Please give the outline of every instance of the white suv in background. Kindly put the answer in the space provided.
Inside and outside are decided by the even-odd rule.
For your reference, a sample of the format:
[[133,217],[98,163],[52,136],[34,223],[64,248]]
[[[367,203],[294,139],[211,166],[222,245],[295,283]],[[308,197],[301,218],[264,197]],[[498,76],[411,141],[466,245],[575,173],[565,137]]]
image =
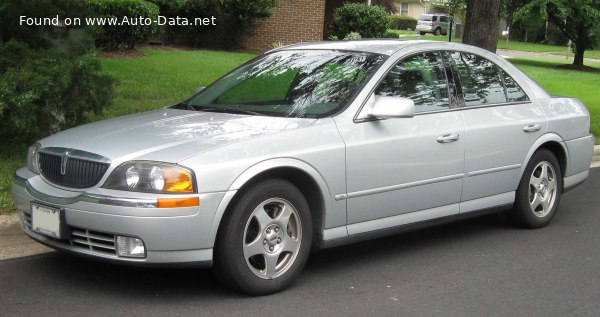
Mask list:
[[417,24],[416,29],[421,35],[425,35],[427,33],[431,33],[435,35],[447,35],[449,26],[449,17],[445,14],[441,14],[435,13],[433,14],[422,14],[419,18]]

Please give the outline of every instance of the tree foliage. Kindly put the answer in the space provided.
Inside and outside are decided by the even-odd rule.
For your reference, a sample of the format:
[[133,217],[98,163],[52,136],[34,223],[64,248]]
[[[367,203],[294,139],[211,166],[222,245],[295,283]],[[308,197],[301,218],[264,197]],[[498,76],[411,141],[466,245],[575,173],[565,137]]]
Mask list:
[[598,22],[600,19],[600,0],[532,0],[521,8],[517,13],[517,18],[524,20],[546,20],[556,25],[563,34],[573,42],[575,55],[573,65],[579,66],[583,66],[584,54],[586,50],[595,48],[598,44],[600,40],[600,28]]
[[16,139],[20,141],[29,142],[35,139],[85,122],[87,113],[100,113],[104,107],[109,105],[112,98],[112,79],[100,73],[100,64],[91,38],[86,29],[71,29],[67,27],[45,26],[19,26],[18,17],[22,15],[30,17],[85,17],[85,3],[81,1],[40,0],[36,1],[6,0],[0,2],[0,123],[0,140]]
[[257,20],[269,17],[273,14],[279,5],[280,0],[217,0],[224,9],[232,15],[241,25],[248,25]]
[[379,6],[385,9],[388,13],[395,14],[399,12],[398,10],[398,6],[394,0],[373,0],[371,4]]

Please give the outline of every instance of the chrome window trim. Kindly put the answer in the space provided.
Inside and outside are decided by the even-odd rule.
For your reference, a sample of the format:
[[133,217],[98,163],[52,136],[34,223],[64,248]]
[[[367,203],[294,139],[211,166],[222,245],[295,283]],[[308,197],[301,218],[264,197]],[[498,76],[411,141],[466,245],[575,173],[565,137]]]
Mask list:
[[[364,107],[379,85],[390,71],[394,67],[403,60],[412,56],[426,52],[437,52],[441,54],[442,59],[445,59],[443,53],[458,52],[472,54],[489,61],[509,76],[521,89],[527,97],[527,100],[500,103],[473,105],[475,106],[468,106],[463,101],[462,106],[456,107],[452,107],[451,104],[449,109],[438,110],[434,111],[416,112],[414,116],[450,112],[471,109],[478,109],[486,107],[491,107],[506,106],[522,104],[531,104],[533,102],[527,89],[524,89],[519,80],[512,76],[510,74],[505,68],[491,60],[476,53],[463,50],[435,49],[421,49],[409,54],[399,56],[393,63],[377,81],[366,97],[362,102],[359,108],[352,119],[354,123],[372,122],[373,121],[388,120],[388,118],[358,118]],[[455,82],[455,85],[462,87],[459,80],[459,82]],[[454,68],[451,69],[454,73]],[[446,82],[449,82],[448,77]]]
[[[456,108],[447,109],[434,111],[429,111],[425,112],[415,113],[415,116],[434,114],[449,112],[478,109],[490,107],[498,107],[533,103],[530,99],[529,101],[511,102],[507,103],[487,104],[476,106],[464,106]],[[354,122],[357,123],[370,122],[374,121],[387,120],[390,118],[367,118],[363,119],[355,119]]]

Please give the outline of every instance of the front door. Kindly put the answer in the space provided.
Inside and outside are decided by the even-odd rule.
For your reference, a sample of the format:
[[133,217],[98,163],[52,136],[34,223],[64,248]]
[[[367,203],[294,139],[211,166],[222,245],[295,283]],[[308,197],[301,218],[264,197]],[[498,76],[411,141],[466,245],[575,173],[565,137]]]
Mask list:
[[347,209],[349,234],[356,234],[429,219],[457,214],[461,193],[464,162],[463,120],[459,111],[450,111],[448,88],[448,83],[440,54],[435,51],[411,56],[400,61],[386,76],[373,94],[381,96],[399,96],[412,99],[415,104],[416,117],[365,121],[361,122],[337,123],[347,148]]

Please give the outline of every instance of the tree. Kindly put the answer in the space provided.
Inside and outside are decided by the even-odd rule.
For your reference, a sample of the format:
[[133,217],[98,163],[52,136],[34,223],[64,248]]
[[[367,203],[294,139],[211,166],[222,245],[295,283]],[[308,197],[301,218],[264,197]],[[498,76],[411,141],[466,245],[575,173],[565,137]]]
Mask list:
[[373,0],[372,3],[373,5],[377,5],[383,8],[388,12],[392,14],[395,14],[399,12],[398,7],[395,1],[393,0]]
[[462,40],[463,43],[476,46],[492,52],[496,52],[499,30],[500,4],[500,0],[467,0],[467,7],[465,27]]
[[584,55],[585,51],[589,49],[593,49],[598,43],[600,39],[600,29],[597,22],[600,17],[600,0],[534,0],[521,8],[516,15],[523,19],[541,19],[546,20],[556,25],[559,29],[574,45],[574,60],[573,65],[579,67],[583,67]]

